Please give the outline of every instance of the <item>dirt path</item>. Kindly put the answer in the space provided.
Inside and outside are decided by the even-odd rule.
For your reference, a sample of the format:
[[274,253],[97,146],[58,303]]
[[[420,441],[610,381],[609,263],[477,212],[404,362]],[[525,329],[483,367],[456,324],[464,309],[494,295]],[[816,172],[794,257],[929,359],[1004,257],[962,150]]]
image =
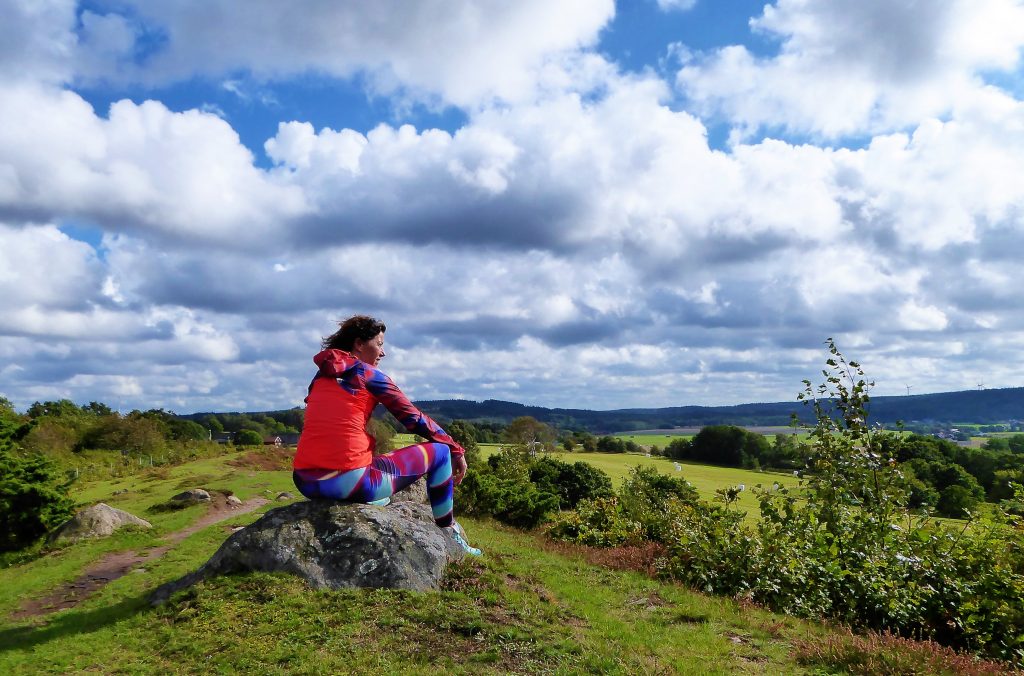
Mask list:
[[104,586],[146,563],[162,556],[175,545],[199,530],[233,517],[251,512],[268,503],[268,499],[256,497],[233,509],[227,502],[224,495],[215,493],[207,512],[194,523],[184,529],[167,534],[164,539],[167,544],[141,552],[133,550],[110,553],[88,567],[83,574],[73,581],[65,584],[42,597],[27,600],[9,618],[16,620],[39,616],[74,607]]

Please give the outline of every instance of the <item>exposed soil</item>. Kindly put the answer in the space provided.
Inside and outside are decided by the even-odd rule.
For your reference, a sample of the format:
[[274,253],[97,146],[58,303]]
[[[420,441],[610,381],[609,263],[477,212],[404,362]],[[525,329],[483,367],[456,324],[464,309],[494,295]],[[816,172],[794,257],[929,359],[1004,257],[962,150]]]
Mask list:
[[287,447],[274,447],[270,446],[245,452],[227,462],[228,465],[245,469],[252,469],[260,471],[275,471],[291,469],[295,449]]
[[167,534],[164,538],[166,544],[143,551],[130,550],[108,554],[87,568],[83,574],[73,581],[63,585],[42,597],[28,599],[10,617],[15,620],[31,618],[74,607],[107,584],[135,570],[141,570],[143,564],[161,557],[175,545],[194,533],[213,524],[250,512],[268,503],[267,499],[260,497],[253,498],[236,507],[229,505],[225,494],[211,491],[211,502],[206,513],[194,523],[184,529]]

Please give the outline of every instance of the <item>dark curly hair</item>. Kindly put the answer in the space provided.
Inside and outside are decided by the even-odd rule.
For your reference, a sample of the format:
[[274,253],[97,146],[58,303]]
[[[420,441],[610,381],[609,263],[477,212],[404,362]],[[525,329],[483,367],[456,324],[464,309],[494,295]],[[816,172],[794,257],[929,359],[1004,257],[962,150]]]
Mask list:
[[386,331],[386,327],[384,323],[372,317],[364,315],[355,315],[339,323],[339,329],[333,334],[323,339],[322,344],[322,349],[339,349],[347,351],[352,351],[356,339],[367,341]]

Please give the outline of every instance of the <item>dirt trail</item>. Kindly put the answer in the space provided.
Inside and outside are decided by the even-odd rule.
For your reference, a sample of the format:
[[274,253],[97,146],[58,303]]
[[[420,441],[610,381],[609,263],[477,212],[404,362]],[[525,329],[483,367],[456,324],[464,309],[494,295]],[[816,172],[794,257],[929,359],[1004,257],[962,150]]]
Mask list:
[[133,550],[110,553],[88,567],[82,575],[72,582],[64,584],[42,597],[27,600],[9,618],[16,620],[39,616],[74,607],[107,584],[123,576],[145,563],[161,557],[175,545],[194,533],[216,523],[253,511],[268,503],[267,499],[260,497],[254,498],[233,509],[226,501],[226,496],[212,492],[212,500],[207,512],[194,523],[184,529],[167,534],[164,539],[167,544],[141,552]]

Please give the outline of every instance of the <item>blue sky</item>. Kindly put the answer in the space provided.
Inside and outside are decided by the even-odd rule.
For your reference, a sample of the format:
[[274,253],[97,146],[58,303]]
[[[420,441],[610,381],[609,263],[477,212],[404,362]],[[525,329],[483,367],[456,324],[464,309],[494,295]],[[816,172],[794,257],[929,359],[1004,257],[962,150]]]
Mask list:
[[599,409],[790,400],[823,363],[827,336],[865,365],[883,395],[1022,385],[1024,318],[1016,261],[1024,241],[1024,4],[1020,0],[712,2],[708,0],[376,2],[144,2],[137,0],[6,2],[0,3],[0,394],[22,408],[45,399],[99,400],[121,409],[266,410],[300,404],[318,342],[342,318],[362,311],[388,323],[386,369],[413,398],[498,398],[542,405]]

